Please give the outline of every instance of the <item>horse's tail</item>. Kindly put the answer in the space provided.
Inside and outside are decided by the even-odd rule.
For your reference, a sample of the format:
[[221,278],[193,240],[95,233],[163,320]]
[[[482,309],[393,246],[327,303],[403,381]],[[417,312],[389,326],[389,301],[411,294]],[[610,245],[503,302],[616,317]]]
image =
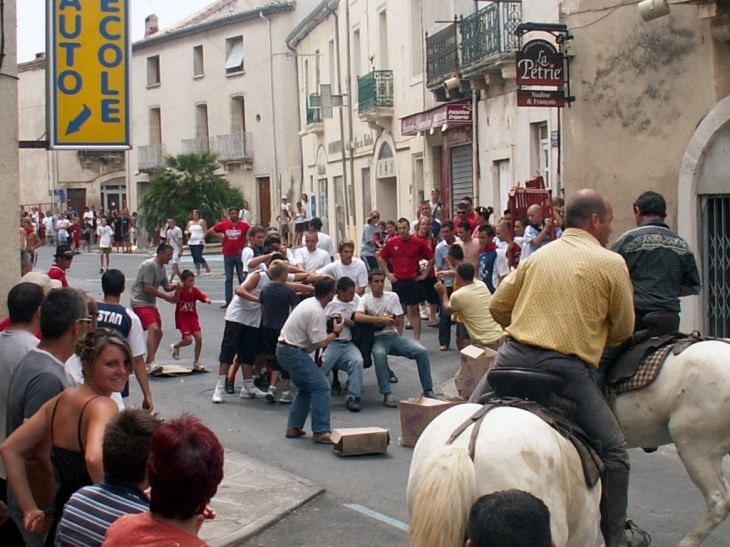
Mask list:
[[424,464],[410,495],[410,526],[408,538],[408,547],[462,547],[464,544],[470,509],[477,497],[476,475],[474,466],[465,448],[448,445],[438,449]]

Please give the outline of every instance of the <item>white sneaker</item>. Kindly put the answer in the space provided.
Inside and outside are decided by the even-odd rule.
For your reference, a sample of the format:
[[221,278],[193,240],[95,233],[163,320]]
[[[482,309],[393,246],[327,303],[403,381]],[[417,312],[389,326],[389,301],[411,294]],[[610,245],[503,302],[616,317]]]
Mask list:
[[289,404],[293,403],[294,396],[291,393],[291,391],[284,391],[278,401],[281,404]]
[[216,385],[216,387],[214,393],[212,397],[212,402],[216,404],[223,403],[224,401],[223,396],[224,398],[225,390],[223,385]]
[[147,365],[148,375],[152,376],[156,375],[161,372],[163,366],[156,363],[152,363]]
[[266,394],[266,398],[269,403],[275,403],[276,401],[276,386],[274,385],[270,385]]
[[247,390],[245,386],[241,388],[240,398],[245,399],[262,398],[266,397],[267,393],[261,390],[254,385],[251,390]]
[[180,359],[180,352],[178,346],[177,348],[173,342],[170,347],[172,354],[173,359],[178,360]]

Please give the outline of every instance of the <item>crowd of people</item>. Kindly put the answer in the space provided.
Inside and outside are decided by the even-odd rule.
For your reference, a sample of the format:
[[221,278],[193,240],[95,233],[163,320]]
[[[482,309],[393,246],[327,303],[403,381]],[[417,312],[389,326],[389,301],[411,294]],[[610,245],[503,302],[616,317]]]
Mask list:
[[81,214],[68,204],[67,211],[49,210],[44,214],[39,207],[33,207],[28,212],[21,206],[20,247],[30,252],[34,266],[37,260],[35,254],[38,248],[44,244],[68,246],[74,254],[91,251],[96,244],[100,253],[100,274],[110,267],[110,253],[115,252],[131,253],[137,247],[139,230],[142,226],[142,220],[137,212],[129,213],[126,209],[97,211],[96,206],[86,207]]
[[[633,204],[637,228],[620,237],[610,252],[607,248],[613,214],[610,203],[594,190],[580,190],[566,206],[558,200],[549,219],[538,204],[530,206],[523,218],[506,211],[492,224],[492,207],[474,207],[470,197],[463,198],[450,219],[436,190],[420,205],[416,219],[382,220],[377,210],[368,214],[357,258],[355,241],[343,239],[336,245],[301,201],[294,207],[283,200],[280,231],[250,224],[250,211],[231,207],[226,218],[209,228],[196,210],[184,230],[169,218],[154,255],[142,263],[131,287],[130,309],[119,303],[127,281],[119,270],[104,269],[101,281],[104,298],[100,302],[69,286],[66,275],[77,250],[60,239],[49,274],[33,271],[32,253],[37,243],[33,222],[24,215],[23,280],[8,293],[9,318],[0,327],[0,406],[3,476],[11,486],[7,509],[28,545],[52,544],[66,537],[92,537],[101,545],[106,525],[92,527],[74,501],[86,497],[118,506],[118,496],[133,500],[135,517],[122,517],[108,532],[105,545],[120,545],[135,534],[154,536],[167,526],[194,538],[206,513],[205,505],[220,481],[218,441],[197,419],[188,416],[164,425],[128,409],[129,377],[134,370],[148,412],[155,408],[147,376],[158,368],[157,353],[164,334],[158,299],[174,304],[180,339],[169,347],[177,360],[183,347],[195,344],[194,367],[201,370],[202,327],[195,306],[212,300],[195,286],[195,277],[211,271],[201,252],[206,236],[221,239],[225,278],[224,329],[212,402],[220,404],[234,394],[237,369],[243,371],[239,397],[291,405],[284,436],[292,440],[306,436],[305,423],[309,419],[314,443],[331,444],[331,392],[341,388],[338,373],[347,373],[347,410],[361,412],[364,368],[373,367],[384,407],[398,407],[392,386],[399,381],[387,362],[391,355],[414,361],[423,397],[436,398],[428,352],[420,342],[423,321],[437,330],[441,351],[449,350],[453,333],[459,350],[472,342],[498,351],[494,367],[515,366],[555,372],[567,380],[564,395],[578,404],[578,424],[600,442],[605,466],[601,530],[608,546],[624,545],[629,462],[621,429],[599,391],[590,371],[608,368],[617,355],[603,346],[622,346],[639,330],[654,335],[678,330],[680,295],[700,293],[698,266],[687,244],[665,224],[666,204],[661,194],[646,192]],[[196,471],[202,486],[194,492],[169,477],[176,468],[174,458],[155,459],[155,447],[170,453],[188,435],[200,435],[208,448],[206,469]],[[132,473],[107,448],[105,435],[140,435],[146,439],[128,459],[139,463]],[[186,238],[196,271],[179,268]],[[101,249],[116,238],[116,233],[99,233]],[[150,484],[153,498],[149,504],[138,493]],[[490,545],[477,536],[470,536],[471,545]],[[54,238],[69,227],[62,222],[54,228]],[[283,228],[284,220],[294,220],[295,232]],[[99,228],[109,228],[108,218],[101,216]],[[475,395],[489,388],[484,379]]]

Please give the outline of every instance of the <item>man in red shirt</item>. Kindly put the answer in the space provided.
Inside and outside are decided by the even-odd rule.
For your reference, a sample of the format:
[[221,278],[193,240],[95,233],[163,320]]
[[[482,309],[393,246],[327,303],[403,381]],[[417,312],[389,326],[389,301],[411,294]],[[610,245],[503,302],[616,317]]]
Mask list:
[[74,257],[74,253],[72,249],[69,245],[58,245],[55,255],[55,262],[49,270],[48,275],[51,279],[55,279],[61,282],[63,288],[70,286],[69,285],[66,276],[66,272],[70,267]]
[[[399,237],[392,238],[388,241],[378,257],[379,264],[392,284],[393,290],[398,296],[401,302],[407,309],[414,331],[414,337],[416,341],[420,340],[421,326],[421,320],[419,310],[419,303],[425,299],[423,293],[420,281],[426,278],[434,266],[434,255],[427,243],[422,239],[411,237],[410,230],[410,222],[404,218],[400,218],[397,225]],[[420,274],[419,260],[429,261]],[[388,266],[390,261],[394,270],[391,272]]]
[[[477,223],[476,219],[476,215],[474,211],[470,211],[470,207],[469,203],[472,198],[465,198],[457,206],[456,217],[454,220],[454,225],[458,227],[463,221],[468,221],[471,226],[472,233],[476,229]],[[470,201],[466,202],[467,199]]]
[[233,295],[233,273],[235,268],[238,279],[239,286],[243,282],[244,278],[241,254],[246,244],[248,230],[251,228],[249,224],[239,219],[239,210],[235,207],[231,207],[228,212],[229,218],[222,221],[210,228],[206,235],[212,235],[223,240],[223,244],[222,251],[226,278],[225,283],[225,304],[220,307],[225,309],[231,302]]

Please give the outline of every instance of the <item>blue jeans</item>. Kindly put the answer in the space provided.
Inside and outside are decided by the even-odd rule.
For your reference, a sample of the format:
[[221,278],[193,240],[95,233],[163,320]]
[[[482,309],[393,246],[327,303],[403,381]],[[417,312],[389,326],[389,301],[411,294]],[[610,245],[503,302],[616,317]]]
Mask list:
[[375,369],[379,387],[381,394],[392,392],[389,377],[387,355],[400,356],[416,360],[420,381],[424,391],[433,389],[433,381],[431,375],[430,363],[427,351],[420,343],[395,334],[383,334],[375,337],[375,341],[372,351]]
[[322,357],[322,371],[326,376],[336,365],[341,370],[346,370],[348,374],[348,396],[360,398],[362,393],[363,375],[363,358],[361,352],[352,342],[344,343],[334,341],[324,351]]
[[225,300],[226,304],[230,304],[233,296],[233,275],[234,269],[236,270],[239,286],[243,281],[243,267],[241,257],[240,255],[228,256],[224,255],[223,257],[225,276],[226,276],[225,285]]
[[291,346],[277,344],[276,357],[281,367],[289,373],[298,390],[293,402],[289,416],[288,425],[299,429],[303,428],[311,408],[311,420],[313,433],[331,432],[330,419],[330,384],[322,369],[318,368],[315,363],[304,350]]

